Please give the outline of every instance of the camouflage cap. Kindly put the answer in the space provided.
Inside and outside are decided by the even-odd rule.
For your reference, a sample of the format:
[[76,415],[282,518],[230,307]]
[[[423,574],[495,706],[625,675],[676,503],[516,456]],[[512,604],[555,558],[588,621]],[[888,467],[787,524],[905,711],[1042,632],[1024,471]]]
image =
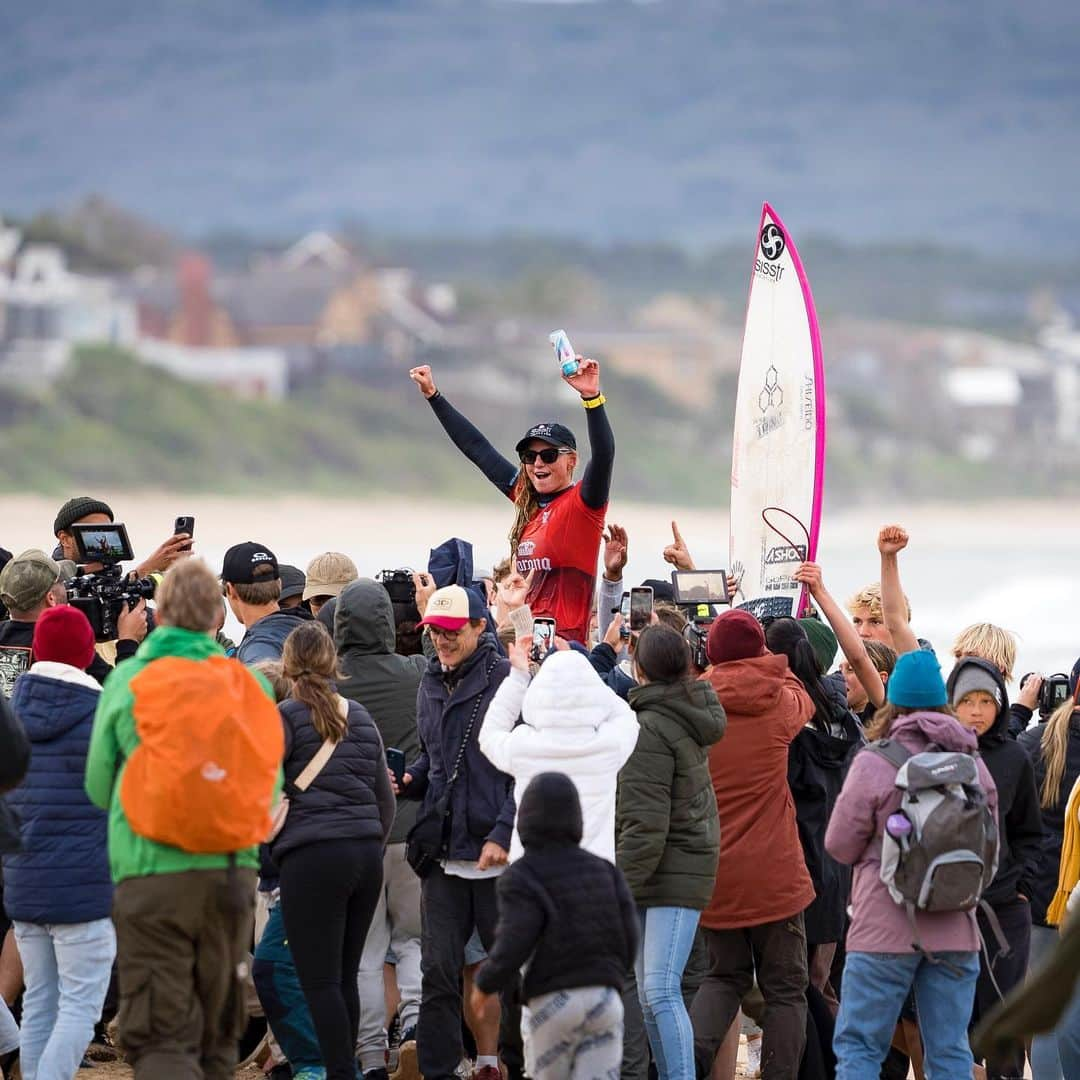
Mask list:
[[0,597],[8,608],[15,611],[28,611],[39,605],[53,586],[61,579],[67,580],[71,572],[65,574],[60,565],[43,551],[36,549],[28,549],[12,559],[0,573]]

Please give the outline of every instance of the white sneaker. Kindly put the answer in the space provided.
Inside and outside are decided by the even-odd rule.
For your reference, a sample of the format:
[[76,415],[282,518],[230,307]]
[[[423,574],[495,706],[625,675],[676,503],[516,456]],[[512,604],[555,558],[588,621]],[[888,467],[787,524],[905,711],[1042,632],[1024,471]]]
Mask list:
[[761,1061],[762,1035],[759,1033],[746,1036],[747,1044],[747,1061],[745,1077],[755,1079],[762,1077]]

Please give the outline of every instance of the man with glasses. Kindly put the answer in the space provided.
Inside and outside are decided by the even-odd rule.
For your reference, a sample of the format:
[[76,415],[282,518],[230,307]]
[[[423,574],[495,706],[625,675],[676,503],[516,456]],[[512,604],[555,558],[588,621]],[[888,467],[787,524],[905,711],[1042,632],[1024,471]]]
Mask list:
[[[418,1065],[426,1080],[452,1080],[463,1058],[461,1035],[462,1008],[461,985],[465,945],[475,925],[486,950],[493,946],[497,914],[495,880],[506,867],[515,813],[512,779],[495,768],[479,750],[478,737],[489,703],[511,667],[488,632],[485,600],[476,591],[452,584],[431,593],[422,622],[437,652],[423,676],[417,697],[417,722],[421,743],[421,756],[408,767],[398,791],[406,797],[423,798],[426,811],[441,800],[460,757],[460,768],[450,794],[448,839],[442,858],[422,882],[421,998],[417,1036]],[[478,1058],[475,1076],[481,1080],[500,1080],[498,1060]]]

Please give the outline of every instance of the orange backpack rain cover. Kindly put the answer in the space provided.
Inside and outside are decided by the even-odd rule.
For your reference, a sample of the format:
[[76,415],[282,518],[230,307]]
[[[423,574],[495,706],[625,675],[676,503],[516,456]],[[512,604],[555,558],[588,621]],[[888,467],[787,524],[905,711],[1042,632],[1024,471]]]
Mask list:
[[140,743],[129,758],[121,781],[120,800],[132,831],[155,841],[200,854],[235,852],[263,841],[270,831],[273,792],[284,751],[283,725],[278,710],[257,679],[239,661],[217,656],[197,661],[176,657],[156,659],[131,680],[134,722]]

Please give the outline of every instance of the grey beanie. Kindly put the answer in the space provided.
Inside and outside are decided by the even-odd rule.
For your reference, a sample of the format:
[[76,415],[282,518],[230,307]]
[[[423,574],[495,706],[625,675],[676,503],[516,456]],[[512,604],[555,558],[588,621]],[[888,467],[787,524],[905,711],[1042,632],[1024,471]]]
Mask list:
[[957,674],[952,687],[951,704],[955,707],[966,695],[975,691],[983,691],[989,694],[1000,708],[1002,701],[1002,695],[999,683],[990,672],[979,664],[973,663],[962,663]]

